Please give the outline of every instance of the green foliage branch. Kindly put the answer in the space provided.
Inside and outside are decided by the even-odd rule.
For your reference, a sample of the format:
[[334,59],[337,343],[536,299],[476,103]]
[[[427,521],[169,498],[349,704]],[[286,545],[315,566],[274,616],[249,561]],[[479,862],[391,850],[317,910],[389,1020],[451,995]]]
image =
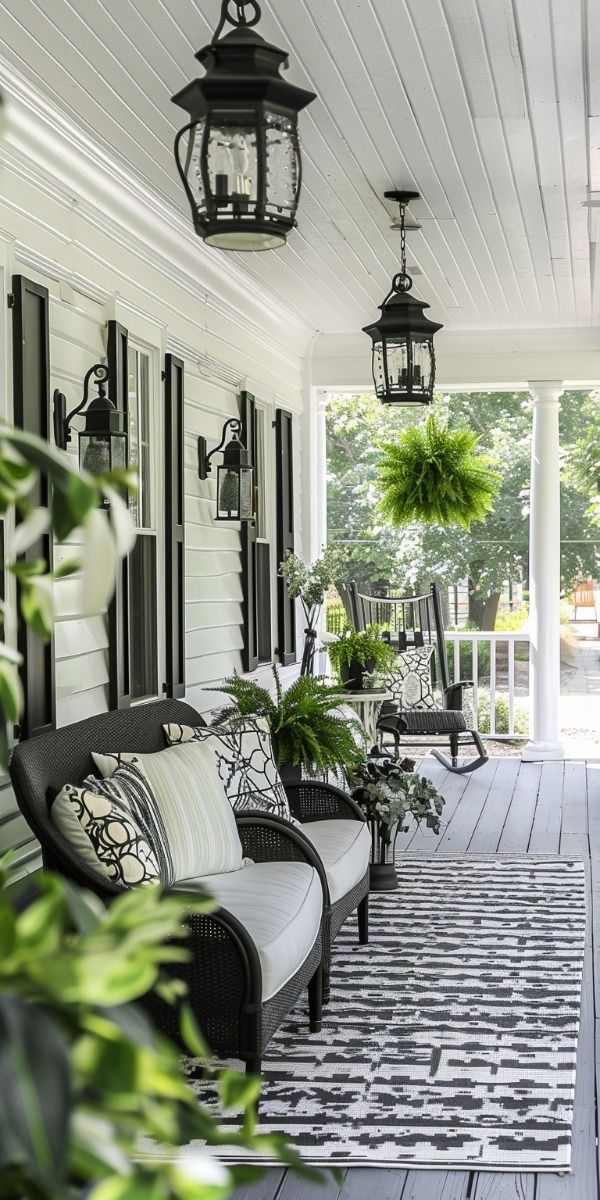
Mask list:
[[[214,906],[209,897],[166,894],[156,885],[123,892],[107,910],[94,896],[47,872],[37,876],[26,899],[12,886],[7,863],[0,864],[0,1073],[5,1101],[0,1110],[0,1196],[12,1200],[66,1200],[85,1194],[91,1200],[217,1200],[258,1172],[247,1168],[224,1169],[215,1152],[186,1157],[180,1148],[198,1138],[217,1151],[226,1142],[299,1166],[298,1156],[279,1136],[262,1135],[254,1111],[261,1080],[211,1068],[209,1054],[189,1007],[182,1005],[181,1032],[189,1053],[204,1060],[206,1077],[213,1080],[224,1109],[246,1108],[240,1132],[223,1132],[182,1075],[179,1050],[154,1030],[138,1002],[152,987],[167,1004],[181,998],[186,988],[168,973],[190,957],[183,938],[186,914],[210,911]],[[146,1154],[139,1146],[142,1133],[155,1143]]]

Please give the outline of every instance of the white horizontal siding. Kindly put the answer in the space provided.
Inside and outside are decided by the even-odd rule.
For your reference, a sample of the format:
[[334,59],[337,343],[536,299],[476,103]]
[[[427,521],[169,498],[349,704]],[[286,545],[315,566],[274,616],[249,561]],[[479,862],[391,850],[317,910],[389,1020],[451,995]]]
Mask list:
[[[20,272],[50,289],[51,395],[56,388],[66,393],[68,410],[80,402],[84,375],[95,362],[106,360],[107,320],[115,318],[144,340],[144,328],[156,330],[157,367],[167,349],[184,358],[185,368],[186,667],[189,698],[202,712],[222,701],[217,684],[242,666],[242,589],[239,527],[215,522],[216,472],[203,483],[197,473],[197,438],[202,434],[212,449],[220,439],[225,420],[239,416],[239,391],[247,385],[274,415],[275,403],[299,412],[301,405],[301,360],[290,347],[279,345],[265,328],[265,337],[233,320],[231,310],[208,291],[200,304],[188,278],[179,278],[159,256],[143,253],[129,229],[118,236],[89,203],[75,204],[68,197],[70,176],[66,166],[54,195],[50,181],[38,188],[16,168],[4,163],[0,219],[0,255],[9,241],[13,247],[9,273]],[[76,573],[55,583],[56,612],[55,643],[57,725],[62,726],[108,710],[108,635],[106,614],[81,615],[81,577]],[[0,848],[16,848],[16,870],[23,874],[39,866],[39,849],[17,807],[10,786],[0,784]],[[76,557],[81,547],[81,534],[76,532],[54,550],[56,566]],[[299,523],[302,503],[300,483],[296,480],[295,503]],[[79,443],[75,432],[69,450],[76,459]],[[164,509],[160,493],[156,505],[159,522]],[[2,397],[8,412],[12,411],[12,396]],[[156,396],[162,406],[162,387]],[[162,469],[162,442],[158,458]]]

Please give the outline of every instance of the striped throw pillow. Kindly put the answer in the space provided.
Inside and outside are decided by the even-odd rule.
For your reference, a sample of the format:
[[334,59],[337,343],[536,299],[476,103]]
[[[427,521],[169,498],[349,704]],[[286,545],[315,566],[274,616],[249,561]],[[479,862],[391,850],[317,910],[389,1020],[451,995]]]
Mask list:
[[164,828],[172,862],[173,882],[237,870],[242,867],[243,855],[234,815],[229,804],[212,755],[207,747],[195,742],[154,753],[108,752],[92,754],[94,762],[104,777],[110,777],[125,762],[133,762],[148,778]]

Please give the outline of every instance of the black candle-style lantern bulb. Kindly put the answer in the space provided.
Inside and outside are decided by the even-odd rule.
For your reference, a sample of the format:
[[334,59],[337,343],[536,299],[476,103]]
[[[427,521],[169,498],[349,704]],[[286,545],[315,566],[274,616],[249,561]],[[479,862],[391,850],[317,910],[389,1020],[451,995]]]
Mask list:
[[[207,70],[203,78],[194,80],[171,99],[188,112],[192,120],[178,132],[174,147],[177,167],[190,204],[196,232],[208,244],[228,251],[261,251],[281,246],[294,226],[301,184],[301,160],[298,136],[298,114],[316,95],[282,79],[279,68],[287,64],[288,52],[266,42],[254,29],[262,14],[255,0],[223,0],[219,24],[210,44],[197,51],[196,57]],[[234,27],[225,37],[220,36],[227,21]],[[235,6],[237,16],[230,15],[230,7]]]
[[[57,389],[54,393],[54,433],[56,445],[65,450],[71,439],[71,427],[74,417],[85,409],[85,427],[79,434],[79,461],[82,468],[93,474],[99,474],[111,471],[125,471],[127,467],[127,434],[125,430],[124,414],[118,411],[106,391],[105,386],[109,376],[108,367],[104,364],[96,364],[87,371],[84,381],[83,397],[80,403],[66,414],[66,396]],[[89,385],[93,375],[98,394],[88,403]]]
[[405,212],[407,204],[420,194],[413,192],[391,191],[385,193],[385,198],[394,200],[400,204],[401,270],[393,279],[391,289],[380,307],[381,318],[362,329],[372,338],[372,362],[373,378],[376,394],[383,403],[403,405],[421,404],[426,405],[432,403],[435,380],[435,354],[433,340],[434,335],[443,326],[426,318],[424,310],[430,306],[411,295],[412,280],[406,269],[406,243]]
[[[215,453],[222,451],[223,460],[217,469],[217,509],[216,520],[229,522],[250,521],[254,518],[253,475],[253,467],[249,460],[248,452],[240,440],[241,424],[240,419],[230,418],[223,427],[221,440],[211,453],[207,453],[207,440],[203,437],[198,437],[198,470],[200,479],[205,480],[211,472],[211,459]],[[227,431],[231,431],[231,436],[226,445]]]

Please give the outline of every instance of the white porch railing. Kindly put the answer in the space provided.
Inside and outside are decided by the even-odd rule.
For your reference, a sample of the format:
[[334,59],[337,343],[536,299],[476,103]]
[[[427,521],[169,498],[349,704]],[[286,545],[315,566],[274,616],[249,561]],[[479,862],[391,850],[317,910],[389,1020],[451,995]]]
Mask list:
[[465,677],[473,680],[472,704],[475,723],[484,737],[513,738],[528,736],[529,681],[529,635],[526,631],[504,632],[457,631],[445,633],[449,657],[450,678],[454,683]]

